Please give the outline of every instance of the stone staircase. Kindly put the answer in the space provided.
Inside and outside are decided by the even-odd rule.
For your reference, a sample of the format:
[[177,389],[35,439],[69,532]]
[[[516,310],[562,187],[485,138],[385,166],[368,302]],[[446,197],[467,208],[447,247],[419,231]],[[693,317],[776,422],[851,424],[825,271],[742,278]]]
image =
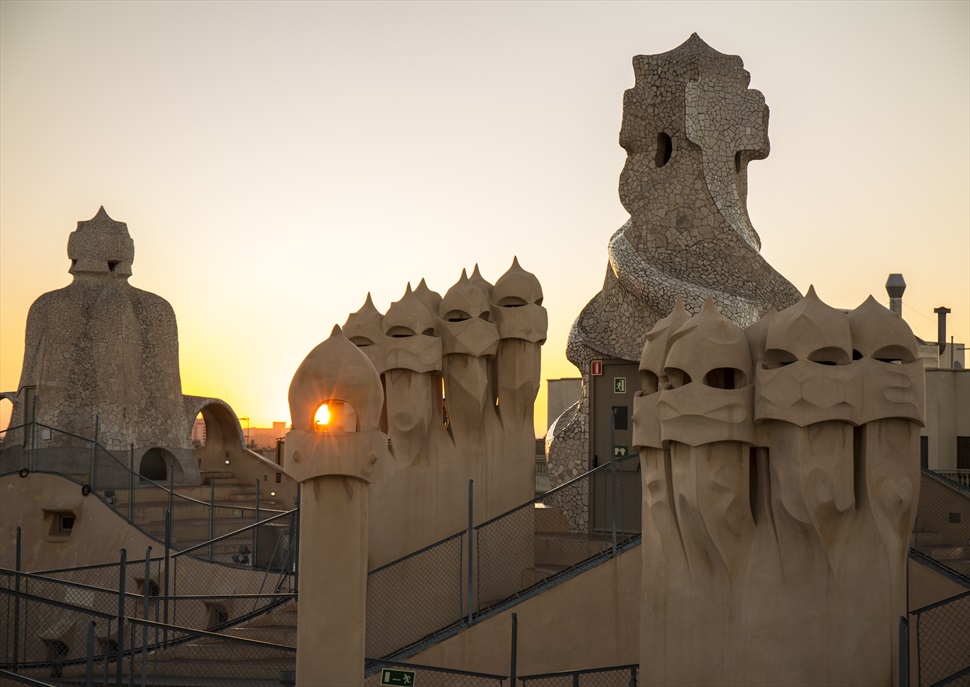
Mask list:
[[[185,549],[210,540],[210,510],[216,506],[211,521],[211,534],[216,537],[244,528],[254,523],[257,492],[255,484],[242,484],[230,471],[203,471],[203,483],[198,486],[175,485],[175,496],[171,501],[173,513],[173,548]],[[170,497],[167,490],[146,482],[131,489],[106,490],[105,495],[115,510],[127,518],[130,499],[135,498],[131,510],[134,524],[147,534],[161,541],[165,539],[165,516],[170,506]],[[281,500],[262,492],[259,496],[260,521],[287,509]],[[228,541],[220,548],[233,549],[239,545]],[[213,548],[219,548],[221,543],[216,543]]]
[[534,566],[522,572],[522,587],[527,588],[601,552],[608,543],[608,537],[604,535],[579,533],[572,532],[565,514],[558,508],[539,505],[535,509],[535,529]]
[[[155,653],[149,659],[154,679],[149,684],[184,684],[203,685],[210,681],[233,679],[233,684],[245,685],[248,679],[266,684],[268,680],[280,685],[286,671],[295,670],[295,653],[269,647],[206,636],[199,637]],[[221,632],[225,635],[292,647],[296,647],[297,604],[291,602],[255,619]]]
[[915,550],[970,581],[970,491],[960,483],[952,481],[948,476],[924,469],[922,473],[916,523],[910,544]]
[[970,579],[970,540],[965,544],[955,543],[947,533],[930,530],[914,530],[911,542],[912,547],[921,553],[965,577]]

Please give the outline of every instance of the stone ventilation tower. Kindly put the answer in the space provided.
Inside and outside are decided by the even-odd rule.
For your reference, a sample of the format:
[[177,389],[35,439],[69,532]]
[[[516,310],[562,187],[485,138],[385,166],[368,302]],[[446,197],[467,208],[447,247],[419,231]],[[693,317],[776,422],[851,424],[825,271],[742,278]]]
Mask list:
[[640,364],[641,391],[635,397],[633,444],[640,453],[643,494],[641,630],[641,684],[892,685],[898,668],[898,620],[905,612],[906,563],[919,492],[919,439],[924,413],[923,367],[915,338],[905,322],[871,298],[848,314],[824,304],[811,289],[802,301],[743,329],[718,312],[712,300],[693,318],[679,305],[648,333]]
[[385,478],[374,480],[371,503],[370,560],[372,568],[456,532],[467,525],[469,479],[474,482],[474,508],[476,521],[498,515],[533,498],[535,480],[533,411],[540,380],[540,349],[546,337],[547,317],[538,280],[515,260],[493,286],[475,268],[470,277],[465,270],[443,296],[429,289],[424,279],[381,314],[368,296],[362,308],[349,316],[341,331],[359,349],[379,373],[385,397],[378,427],[389,436],[390,456]]
[[745,327],[766,314],[793,304],[802,295],[760,256],[761,241],[750,220],[746,205],[748,163],[768,157],[768,110],[761,92],[748,88],[750,77],[739,57],[719,53],[694,34],[685,43],[667,53],[634,57],[635,85],[625,93],[619,143],[628,153],[619,181],[619,197],[630,218],[609,240],[607,269],[603,287],[578,316],[568,338],[567,357],[584,375],[582,399],[555,422],[547,438],[550,479],[558,484],[589,468],[596,450],[596,418],[590,418],[590,363],[594,360],[635,363],[640,357],[645,335],[681,299],[688,313],[697,313],[710,297],[721,313],[736,324]]
[[[125,457],[134,446],[135,471],[162,480],[172,471],[177,482],[199,482],[199,475],[191,444],[180,384],[177,325],[173,309],[165,299],[129,285],[135,249],[126,224],[112,219],[102,207],[92,219],[78,222],[67,243],[73,281],[66,287],[40,296],[29,309],[26,328],[24,363],[11,419],[11,428],[34,421],[60,431],[10,432],[4,440],[5,455],[20,462],[17,447],[31,448],[31,465],[71,473],[86,473],[90,466],[91,446],[80,446],[69,434],[92,439],[97,431],[98,444]],[[110,480],[110,473],[104,473],[101,480]]]

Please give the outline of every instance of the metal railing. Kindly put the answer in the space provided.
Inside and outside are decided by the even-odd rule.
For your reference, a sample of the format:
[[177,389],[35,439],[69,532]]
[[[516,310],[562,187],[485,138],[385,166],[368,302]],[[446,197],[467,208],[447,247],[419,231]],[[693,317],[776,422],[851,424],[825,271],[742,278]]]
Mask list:
[[[122,652],[125,639],[124,619],[130,616],[202,630],[234,627],[295,600],[296,575],[289,566],[295,555],[295,541],[286,542],[285,550],[267,550],[272,560],[281,561],[281,567],[268,565],[256,570],[249,566],[229,565],[192,558],[192,551],[182,551],[171,556],[153,557],[149,546],[142,560],[129,560],[123,548],[117,563],[30,572],[20,571],[21,531],[17,528],[15,570],[0,568],[0,588],[5,598],[0,614],[0,663],[4,666],[40,665],[79,662],[82,624],[77,613],[87,614],[98,621],[98,656],[107,655],[109,645]],[[147,634],[128,643],[130,648],[170,643],[173,639]],[[266,526],[264,522],[224,536],[240,535],[248,541],[251,529]],[[117,625],[105,629],[104,618],[113,618]],[[66,605],[69,612],[60,614],[55,610]],[[212,592],[231,588],[233,594]],[[295,612],[290,633],[295,635]],[[275,518],[293,517],[288,512]]]
[[[167,484],[141,476],[134,471],[134,448],[130,447],[128,457],[120,457],[97,441],[35,422],[7,429],[5,433],[7,439],[23,436],[26,448],[8,440],[0,451],[0,476],[17,473],[26,478],[33,472],[56,474],[78,483],[85,495],[93,494],[143,533],[172,548],[193,550],[196,557],[249,566],[280,564],[268,556],[280,539],[290,539],[295,531],[296,510],[279,510],[261,505],[260,481],[255,479],[251,494],[254,506],[228,500],[241,489],[250,490],[246,485],[220,483],[216,477],[209,477],[207,501],[179,492],[174,483],[174,471],[170,470]],[[66,473],[58,463],[57,450],[71,450],[75,456],[82,450],[88,456],[85,470]],[[59,449],[51,449],[43,456],[37,456],[36,437],[38,431],[45,432],[51,437],[59,437]],[[248,530],[251,541],[243,542],[238,534],[247,524],[258,525],[275,521],[272,527]],[[288,531],[283,533],[284,523],[276,517],[282,514],[292,514]],[[166,513],[171,514],[171,522],[166,530]],[[199,543],[215,542],[205,549]],[[236,535],[231,539],[223,535]]]
[[469,528],[370,572],[368,576],[368,594],[366,652],[369,657],[402,659],[416,648],[445,637],[557,581],[603,561],[640,542],[640,478],[637,470],[638,456],[631,455],[603,465],[503,515],[473,526],[474,506],[469,488]]
[[933,470],[934,473],[957,483],[966,489],[970,489],[970,469],[954,469],[952,470]]
[[912,548],[946,569],[950,573],[970,582],[970,489],[934,471],[922,469],[917,515],[912,536]]
[[517,678],[523,687],[638,687],[638,664],[612,667],[521,676]]
[[963,593],[923,607],[910,612],[909,626],[911,635],[915,632],[917,647],[917,673],[919,685],[970,685],[970,591]]

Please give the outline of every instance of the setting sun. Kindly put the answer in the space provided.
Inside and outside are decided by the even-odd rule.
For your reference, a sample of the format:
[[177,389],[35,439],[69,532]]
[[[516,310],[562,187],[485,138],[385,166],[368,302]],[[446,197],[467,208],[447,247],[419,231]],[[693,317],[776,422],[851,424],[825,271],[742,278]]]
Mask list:
[[330,420],[330,412],[327,404],[323,404],[318,409],[314,418],[314,426],[325,426],[329,424]]

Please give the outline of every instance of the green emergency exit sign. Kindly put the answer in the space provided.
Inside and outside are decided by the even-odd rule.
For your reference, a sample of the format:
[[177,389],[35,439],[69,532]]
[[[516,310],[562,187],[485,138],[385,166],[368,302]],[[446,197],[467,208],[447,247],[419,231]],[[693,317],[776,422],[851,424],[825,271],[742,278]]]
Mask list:
[[385,686],[398,686],[413,687],[415,683],[415,671],[388,669],[382,669],[381,680],[380,685]]

